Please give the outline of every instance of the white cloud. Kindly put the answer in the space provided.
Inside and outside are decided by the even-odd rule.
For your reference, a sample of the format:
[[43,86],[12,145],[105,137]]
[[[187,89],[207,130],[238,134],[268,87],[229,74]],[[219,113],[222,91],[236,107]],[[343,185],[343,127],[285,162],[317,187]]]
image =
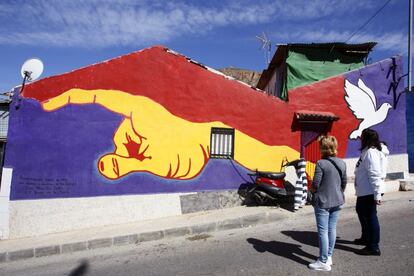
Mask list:
[[[244,0],[232,1],[228,0],[214,1],[214,5],[207,1],[202,5],[195,6],[193,1],[131,0],[62,0],[58,1],[48,0],[38,0],[28,1],[20,0],[0,3],[0,44],[56,46],[65,47],[86,47],[139,46],[167,42],[175,38],[186,35],[193,35],[210,31],[220,27],[233,26],[244,26],[281,21],[289,21],[298,22],[351,12],[356,9],[368,9],[376,1],[342,0],[318,0],[264,1]],[[300,39],[306,39],[306,31]],[[335,33],[329,35],[334,37]]]
[[396,51],[401,54],[405,54],[407,52],[408,38],[407,34],[400,32],[394,32],[390,33],[384,33],[379,35],[367,34],[356,37],[356,41],[360,42],[365,41],[373,41],[378,42],[376,49],[381,50],[392,50]]
[[162,1],[151,2],[147,1],[85,1],[76,0],[72,1],[42,1],[24,2],[20,5],[0,4],[0,20],[3,25],[0,29],[0,44],[23,44],[69,46],[84,46],[103,47],[117,45],[139,45],[150,43],[166,42],[175,37],[190,33],[191,34],[207,31],[217,27],[235,24],[255,24],[269,20],[270,16],[265,6],[253,4],[247,7],[234,7],[227,5],[216,8],[199,7],[181,3],[169,3],[164,1],[165,5],[160,5]]

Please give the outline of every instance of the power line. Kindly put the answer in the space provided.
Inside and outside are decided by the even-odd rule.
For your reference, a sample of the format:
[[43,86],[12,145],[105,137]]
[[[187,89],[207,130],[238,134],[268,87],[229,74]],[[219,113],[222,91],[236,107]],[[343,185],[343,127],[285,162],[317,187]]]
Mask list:
[[[369,30],[365,29],[361,30],[358,34],[357,32],[354,36],[354,40],[361,40],[359,41],[364,40],[371,40],[370,35],[371,32]],[[364,37],[365,35],[365,39]]]
[[403,56],[407,54],[408,54],[408,50],[403,51],[405,52],[401,52],[397,55]]
[[363,28],[377,15],[378,15],[379,11],[380,13],[382,9],[385,8],[386,4],[387,6],[388,4],[391,0],[387,0],[389,1],[386,1],[384,5],[378,10],[376,11],[374,15],[369,18],[366,22],[353,33],[345,42],[346,43],[356,34]]

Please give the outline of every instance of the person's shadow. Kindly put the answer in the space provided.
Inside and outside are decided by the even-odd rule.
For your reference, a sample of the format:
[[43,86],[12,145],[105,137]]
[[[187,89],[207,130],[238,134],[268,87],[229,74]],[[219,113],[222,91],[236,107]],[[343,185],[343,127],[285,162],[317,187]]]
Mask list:
[[[318,240],[318,234],[317,232],[307,231],[281,231],[281,233],[303,244],[310,245],[310,246],[319,247]],[[353,242],[352,241],[344,240],[337,236],[336,242],[335,245],[335,249],[340,250],[356,253],[360,250],[359,249],[348,246],[344,244],[353,244]]]
[[276,255],[290,259],[304,265],[308,265],[310,262],[302,258],[303,257],[314,260],[318,257],[308,253],[302,250],[300,245],[295,244],[276,241],[263,241],[258,239],[252,238],[248,238],[247,240],[257,251],[262,253],[265,252],[269,252]]
[[72,276],[82,276],[87,274],[89,270],[89,264],[87,260],[83,260],[83,261],[67,275]]

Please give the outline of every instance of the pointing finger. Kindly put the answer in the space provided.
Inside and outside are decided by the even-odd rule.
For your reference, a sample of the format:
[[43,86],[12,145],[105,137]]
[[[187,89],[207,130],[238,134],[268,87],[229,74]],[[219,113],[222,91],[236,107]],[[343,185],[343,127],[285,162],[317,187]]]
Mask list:
[[76,89],[71,89],[62,94],[48,100],[42,103],[42,107],[47,111],[53,111],[63,107],[69,104],[98,104],[103,106],[113,112],[121,114],[125,116],[130,116],[130,111],[125,104],[126,102],[130,102],[133,100],[134,96],[124,92],[113,90],[86,90],[75,88]]

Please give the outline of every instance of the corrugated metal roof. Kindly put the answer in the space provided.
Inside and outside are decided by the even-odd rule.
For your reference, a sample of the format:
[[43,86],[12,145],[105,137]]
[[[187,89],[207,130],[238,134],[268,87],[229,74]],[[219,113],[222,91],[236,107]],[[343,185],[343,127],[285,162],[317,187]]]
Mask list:
[[0,93],[0,104],[7,104],[11,102],[11,100],[12,94],[10,92],[6,92],[4,93]]
[[353,51],[369,52],[378,43],[374,42],[370,42],[355,44],[349,44],[341,42],[331,42],[329,43],[302,43],[282,44],[278,44],[278,50],[280,47],[301,48],[303,47],[308,48],[319,48],[330,49],[333,47],[337,49]]

